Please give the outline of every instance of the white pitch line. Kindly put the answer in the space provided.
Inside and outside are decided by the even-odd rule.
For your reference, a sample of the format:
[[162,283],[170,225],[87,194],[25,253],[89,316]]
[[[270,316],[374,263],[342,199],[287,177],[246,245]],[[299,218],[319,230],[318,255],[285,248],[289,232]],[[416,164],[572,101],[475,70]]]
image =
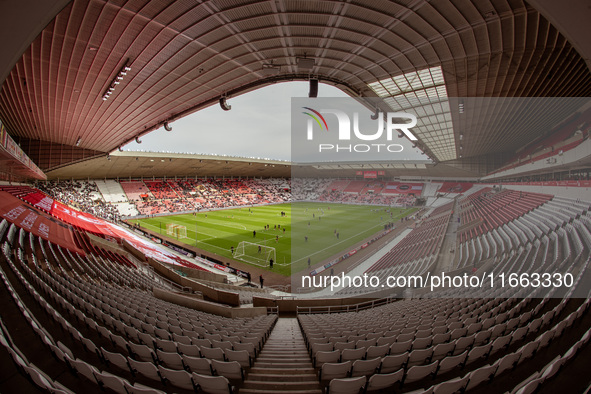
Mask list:
[[[377,227],[382,227],[383,225],[384,224],[380,224],[372,227],[364,231],[358,233],[348,238],[333,244],[332,245],[308,255],[296,260],[292,260],[291,264],[301,261],[309,257],[311,257],[319,253],[331,248],[336,245],[340,244],[353,238],[372,228]],[[391,219],[398,219],[405,216],[401,214]],[[405,213],[411,209],[406,209]]]

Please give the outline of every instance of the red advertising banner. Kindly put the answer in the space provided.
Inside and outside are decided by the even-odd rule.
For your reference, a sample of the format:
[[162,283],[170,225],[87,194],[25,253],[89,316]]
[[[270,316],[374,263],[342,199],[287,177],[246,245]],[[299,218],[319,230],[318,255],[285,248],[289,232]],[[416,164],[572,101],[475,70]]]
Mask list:
[[359,170],[360,171],[356,171],[356,176],[363,176],[363,171]]
[[364,173],[363,174],[365,179],[373,179],[377,178],[377,171],[364,171]]
[[591,180],[566,180],[564,181],[544,181],[522,182],[504,182],[501,184],[506,185],[531,186],[541,186],[564,187],[591,187]]
[[392,182],[388,182],[384,189],[382,190],[382,194],[412,194],[419,195],[422,193],[423,185],[422,183],[412,183]]
[[80,254],[85,252],[77,247],[71,227],[45,214],[30,207],[9,193],[0,191],[0,216],[19,227],[24,229],[43,239]]
[[[54,200],[39,191],[34,191],[20,197],[30,204],[46,211],[56,218],[64,222],[80,228],[91,233],[100,234],[106,238],[119,239],[124,239],[148,257],[167,263],[181,265],[197,269],[204,269],[199,266],[181,258],[163,248],[148,242],[144,239],[129,231],[102,219],[97,218],[92,215],[76,210],[64,204]],[[32,210],[11,194],[4,192],[0,192],[9,196],[17,201],[27,209]],[[59,223],[56,219],[51,218],[52,221]],[[52,242],[62,245],[54,239]]]

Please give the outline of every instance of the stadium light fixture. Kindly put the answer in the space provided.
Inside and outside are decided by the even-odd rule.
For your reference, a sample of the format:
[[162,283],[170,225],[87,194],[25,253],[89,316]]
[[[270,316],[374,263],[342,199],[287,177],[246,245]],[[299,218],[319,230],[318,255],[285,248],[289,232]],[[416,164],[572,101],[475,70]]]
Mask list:
[[164,122],[164,124],[163,125],[165,130],[170,132],[171,130],[172,132],[172,127],[170,126],[168,122]]
[[131,66],[130,68],[128,64],[129,63],[129,59],[127,59],[124,65],[110,83],[109,86],[105,92],[102,97],[102,100],[105,101],[108,99],[115,89],[116,85],[119,85],[123,79],[127,74],[127,72],[131,70]]
[[309,84],[310,85],[309,89],[309,93],[308,97],[311,98],[316,98],[318,95],[318,79],[310,79]]
[[231,110],[231,105],[228,104],[225,96],[222,96],[219,101],[220,105],[220,107],[223,109],[221,110],[227,111]]
[[277,75],[281,72],[281,67],[276,65],[275,66],[272,62],[270,63],[264,63],[262,66],[261,74],[265,76],[272,76]]
[[[372,121],[373,120],[377,120],[379,116],[379,108],[380,107],[376,106],[375,111],[371,116]],[[400,134],[399,135],[400,137]]]
[[310,71],[315,65],[315,60],[311,58],[308,58],[305,57],[301,58],[296,58],[296,62],[298,70],[299,71]]
[[81,137],[78,137],[78,138],[75,145],[77,147],[80,145],[81,141]]
[[136,143],[140,144],[143,142],[139,139],[139,135],[138,137],[137,135],[135,139]]

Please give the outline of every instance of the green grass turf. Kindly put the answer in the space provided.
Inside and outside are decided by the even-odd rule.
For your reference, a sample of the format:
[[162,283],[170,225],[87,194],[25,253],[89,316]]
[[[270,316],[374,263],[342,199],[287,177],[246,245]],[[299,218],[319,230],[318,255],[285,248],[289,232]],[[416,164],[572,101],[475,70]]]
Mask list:
[[[412,214],[417,209],[392,208],[392,219],[383,207],[320,203],[294,203],[248,208],[248,207],[199,213],[195,216],[188,214],[132,220],[129,222],[136,223],[150,230],[166,235],[167,223],[173,223],[185,226],[187,230],[187,238],[179,238],[179,241],[210,251],[222,256],[232,258],[231,247],[236,248],[241,241],[246,241],[274,247],[276,251],[276,259],[273,271],[287,276],[307,268],[308,256],[313,265],[338,253],[348,251],[352,245],[384,229],[384,225],[390,221],[399,222],[400,218]],[[270,225],[270,230],[263,230],[266,224]],[[286,216],[281,218],[280,211],[286,212]],[[282,230],[274,229],[275,225],[280,225]],[[335,234],[335,229],[339,234],[338,240]],[[257,237],[252,237],[255,230]],[[197,244],[194,240],[197,233]]]

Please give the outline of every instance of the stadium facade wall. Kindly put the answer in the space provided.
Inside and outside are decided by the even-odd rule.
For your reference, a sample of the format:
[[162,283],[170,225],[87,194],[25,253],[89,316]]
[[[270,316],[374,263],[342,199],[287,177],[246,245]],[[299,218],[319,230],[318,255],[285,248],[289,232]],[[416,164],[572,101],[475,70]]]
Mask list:
[[228,292],[215,289],[197,282],[193,279],[182,276],[158,261],[148,258],[148,264],[152,266],[156,272],[167,279],[172,281],[184,287],[189,288],[194,291],[200,291],[203,295],[204,299],[223,304],[233,306],[240,306],[240,299],[238,293]]
[[548,194],[560,197],[585,200],[586,201],[591,200],[591,188],[587,187],[576,187],[554,186],[544,186],[522,185],[517,185],[512,184],[508,185],[503,185],[503,188],[519,191]]
[[250,307],[242,308],[238,307],[234,308],[199,299],[186,295],[171,292],[156,288],[154,290],[154,295],[156,298],[182,306],[212,314],[230,318],[249,318],[258,316],[267,315],[267,307]]
[[296,313],[298,307],[320,307],[339,306],[354,305],[366,302],[371,302],[381,297],[361,298],[363,297],[347,298],[329,298],[307,299],[275,299],[259,297],[254,296],[253,299],[253,305],[256,307],[277,307],[280,315],[283,314],[289,314]]

